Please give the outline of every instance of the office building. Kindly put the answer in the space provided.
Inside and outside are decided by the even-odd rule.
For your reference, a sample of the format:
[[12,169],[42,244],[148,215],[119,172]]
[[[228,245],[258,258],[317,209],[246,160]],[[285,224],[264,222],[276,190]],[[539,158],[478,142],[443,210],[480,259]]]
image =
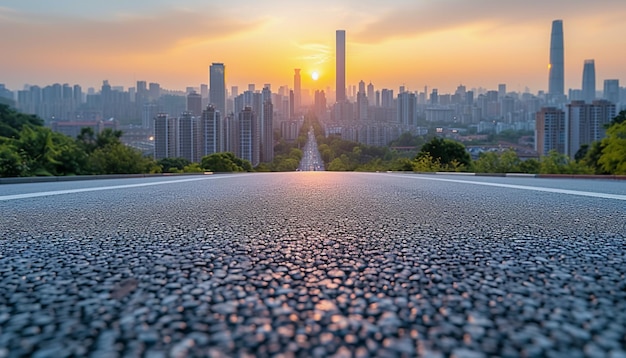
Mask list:
[[225,72],[225,68],[223,63],[214,63],[210,66],[209,91],[209,103],[213,105],[218,112],[222,113],[226,113],[226,95]]
[[584,61],[583,75],[582,82],[582,94],[583,100],[587,103],[591,103],[595,99],[596,95],[596,85],[595,64],[593,59],[589,59]]
[[554,20],[552,23],[552,27],[550,47],[549,78],[549,89],[548,93],[552,100],[558,103],[564,102],[564,47],[563,24],[562,20]]
[[337,30],[336,33],[336,102],[343,102],[347,100],[346,95],[346,34],[345,30]]

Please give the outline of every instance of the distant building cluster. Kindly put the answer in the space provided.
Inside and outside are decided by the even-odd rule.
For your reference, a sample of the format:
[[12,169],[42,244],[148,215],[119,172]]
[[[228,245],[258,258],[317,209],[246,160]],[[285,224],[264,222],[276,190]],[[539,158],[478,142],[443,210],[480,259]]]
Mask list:
[[[218,106],[225,106],[225,102],[221,103],[216,101],[217,105],[210,104],[203,110],[199,110],[200,100],[196,94],[192,93],[188,95],[188,108],[194,108],[199,112],[186,111],[176,118],[165,113],[159,113],[154,119],[154,159],[181,157],[193,162],[200,162],[203,156],[221,152],[233,152],[236,156],[249,161],[255,166],[262,162],[271,162],[274,157],[274,128],[273,107],[270,87],[266,86],[261,92],[246,91],[234,99],[234,112],[223,116]],[[224,83],[214,78],[216,76],[223,76],[223,66],[221,71],[211,71],[212,83]],[[213,90],[212,95],[225,100],[225,96]]]
[[89,88],[85,93],[79,85],[55,84],[44,87],[28,85],[15,93],[0,84],[0,100],[12,102],[20,111],[37,115],[56,131],[75,136],[83,126],[99,131],[109,127],[125,132],[123,140],[159,158],[182,157],[198,162],[202,156],[221,151],[231,151],[255,164],[272,161],[275,132],[284,140],[293,141],[298,137],[306,113],[313,112],[323,125],[326,135],[334,135],[368,145],[385,146],[405,133],[424,134],[436,126],[436,134],[460,138],[513,131],[534,132],[534,145],[537,153],[542,156],[552,150],[572,156],[582,146],[605,136],[604,126],[626,105],[626,89],[621,87],[618,79],[605,79],[602,92],[596,88],[595,60],[584,60],[581,87],[565,93],[563,23],[561,19],[552,22],[548,90],[532,94],[527,90],[509,91],[506,84],[500,84],[497,89],[471,88],[459,84],[454,93],[440,93],[436,87],[413,90],[401,85],[397,90],[375,86],[362,80],[358,84],[348,86],[346,80],[346,30],[336,30],[336,88],[311,91],[302,88],[301,69],[294,69],[293,86],[282,85],[273,94],[270,83],[257,90],[253,83],[242,93],[236,85],[227,89],[226,68],[223,63],[210,64],[208,83],[181,91],[164,90],[158,83],[136,82],[136,87],[127,88],[112,86],[105,80],[99,90]]

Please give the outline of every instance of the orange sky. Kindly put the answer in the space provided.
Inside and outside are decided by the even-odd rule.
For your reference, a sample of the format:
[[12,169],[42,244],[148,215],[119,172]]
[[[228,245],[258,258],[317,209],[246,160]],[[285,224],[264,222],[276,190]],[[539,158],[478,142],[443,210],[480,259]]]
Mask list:
[[[563,19],[565,36],[566,88],[580,88],[584,59],[595,58],[598,90],[602,89],[603,79],[616,78],[626,84],[626,0],[576,0],[511,2],[498,0],[448,1],[397,0],[384,2],[369,0],[336,2],[328,0],[304,1],[269,0],[263,2],[247,0],[215,1],[186,0],[173,2],[165,0],[135,0],[132,4],[79,2],[68,0],[45,2],[33,0],[5,0],[0,7],[0,48],[11,50],[0,56],[1,82],[14,91],[27,83],[43,86],[57,82],[99,88],[105,78],[113,85],[133,86],[137,80],[160,83],[166,89],[182,89],[208,82],[208,67],[213,61],[226,64],[228,86],[271,83],[275,91],[282,85],[292,86],[294,68],[302,68],[303,88],[314,89],[334,88],[334,38],[336,29],[345,29],[347,34],[347,84],[356,85],[360,79],[381,88],[397,89],[401,84],[412,90],[438,88],[441,93],[451,92],[459,85],[492,89],[505,82],[510,90],[522,91],[528,86],[533,93],[547,88],[550,28],[553,19]],[[314,83],[310,76],[313,71],[320,72],[320,79]]]

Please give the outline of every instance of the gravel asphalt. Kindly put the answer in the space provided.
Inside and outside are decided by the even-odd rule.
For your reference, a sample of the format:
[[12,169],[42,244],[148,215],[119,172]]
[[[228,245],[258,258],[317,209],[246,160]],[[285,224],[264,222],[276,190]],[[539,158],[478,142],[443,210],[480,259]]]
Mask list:
[[[308,172],[214,176],[201,180],[173,183],[0,201],[0,357],[54,357],[77,356],[102,357],[270,356],[285,357],[492,357],[626,357],[626,201],[417,179],[417,175]],[[590,192],[604,186],[605,181],[581,182]],[[626,193],[626,185],[606,182],[613,192]],[[33,185],[32,190],[55,190],[55,183]],[[129,179],[115,182],[134,184],[157,179]],[[536,179],[515,179],[529,186],[539,183]],[[507,183],[514,179],[470,179]],[[14,189],[0,185],[0,196]],[[107,180],[88,184],[107,186]]]

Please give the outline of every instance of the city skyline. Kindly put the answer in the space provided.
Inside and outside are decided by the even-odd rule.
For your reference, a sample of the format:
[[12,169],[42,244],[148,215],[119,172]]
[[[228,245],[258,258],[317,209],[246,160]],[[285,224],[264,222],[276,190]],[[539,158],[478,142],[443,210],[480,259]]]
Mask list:
[[[227,86],[244,86],[248,83],[286,85],[291,84],[294,68],[302,68],[302,88],[313,90],[335,87],[335,30],[346,29],[346,84],[351,85],[363,80],[378,87],[396,89],[403,84],[408,89],[438,88],[440,92],[452,92],[460,83],[472,87],[495,88],[500,83],[506,83],[511,91],[548,91],[548,71],[551,23],[555,19],[563,19],[565,50],[565,89],[581,87],[581,66],[586,59],[595,59],[598,84],[605,79],[626,79],[626,69],[621,66],[626,55],[626,48],[620,35],[626,31],[626,25],[621,20],[626,14],[626,2],[611,0],[594,2],[576,1],[530,2],[511,4],[489,0],[431,3],[397,0],[382,4],[372,1],[350,1],[334,4],[329,1],[288,3],[273,1],[262,3],[239,0],[221,5],[189,0],[172,4],[166,1],[136,1],[131,4],[79,4],[65,0],[53,4],[8,0],[0,8],[0,31],[13,34],[0,39],[0,46],[12,49],[11,55],[0,58],[0,64],[5,72],[0,82],[13,90],[21,89],[24,84],[42,85],[59,82],[77,83],[87,87],[96,87],[104,80],[131,88],[137,80],[157,81],[166,89],[179,89],[206,83],[209,65],[215,61],[228,66]],[[319,73],[319,80],[312,81],[313,72]]]

